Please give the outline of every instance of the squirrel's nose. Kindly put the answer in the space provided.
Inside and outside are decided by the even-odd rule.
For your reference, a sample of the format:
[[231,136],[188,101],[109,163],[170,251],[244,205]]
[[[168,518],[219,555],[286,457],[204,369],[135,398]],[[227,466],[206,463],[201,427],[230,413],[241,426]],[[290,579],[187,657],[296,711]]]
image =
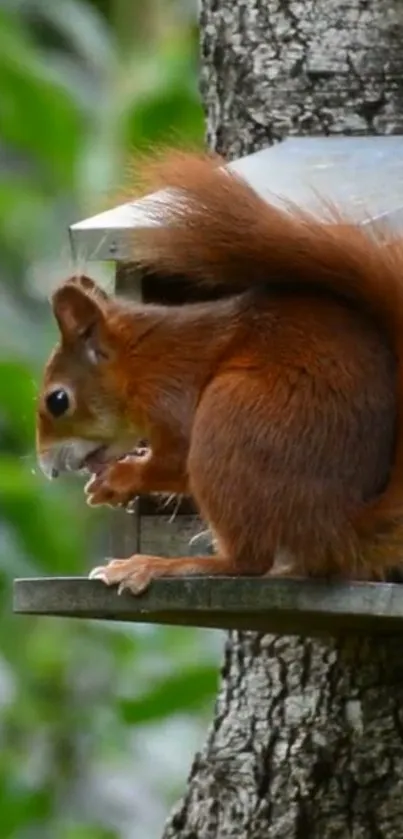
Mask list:
[[62,451],[64,451],[57,446],[51,446],[41,450],[38,453],[38,465],[45,476],[49,479],[55,479],[59,476],[63,468],[61,460],[60,460]]

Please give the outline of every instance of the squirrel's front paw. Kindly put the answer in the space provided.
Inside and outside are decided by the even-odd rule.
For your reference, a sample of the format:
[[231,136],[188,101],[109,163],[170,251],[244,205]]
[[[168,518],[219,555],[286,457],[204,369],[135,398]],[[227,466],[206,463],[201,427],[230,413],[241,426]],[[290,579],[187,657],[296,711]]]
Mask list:
[[114,507],[127,507],[140,492],[140,483],[138,471],[138,465],[133,458],[129,457],[123,460],[115,462],[106,467],[102,472],[92,477],[85,486],[85,491],[87,503],[91,506],[108,505]]
[[109,586],[114,585],[118,585],[118,594],[121,594],[125,589],[136,595],[142,593],[149,585],[154,578],[161,575],[161,562],[159,558],[141,555],[135,555],[127,559],[113,559],[108,562],[107,565],[94,568],[89,575],[89,579],[96,579],[100,580]]

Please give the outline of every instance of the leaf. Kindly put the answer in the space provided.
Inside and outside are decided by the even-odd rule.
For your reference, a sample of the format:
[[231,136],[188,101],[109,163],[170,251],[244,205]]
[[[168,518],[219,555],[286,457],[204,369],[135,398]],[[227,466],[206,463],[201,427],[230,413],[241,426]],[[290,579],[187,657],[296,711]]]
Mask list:
[[78,524],[77,512],[73,513],[69,500],[69,494],[63,491],[60,495],[44,478],[43,482],[26,467],[25,463],[4,455],[0,459],[0,509],[14,529],[28,556],[33,555],[41,567],[57,574],[81,569],[85,566],[86,552],[86,542],[82,528]]
[[0,126],[2,141],[10,144],[35,156],[40,163],[49,183],[70,186],[81,130],[81,117],[74,102],[50,74],[45,62],[41,62],[26,33],[13,17],[0,10],[0,74],[1,78],[0,101]]
[[100,75],[104,75],[116,59],[115,49],[117,45],[112,31],[107,25],[106,21],[95,6],[80,0],[64,0],[50,3],[49,0],[31,0],[26,4],[29,9],[34,10],[37,16],[48,22],[56,28],[76,54],[76,61],[78,56],[91,68]]
[[34,402],[36,394],[36,387],[32,372],[26,364],[16,359],[8,359],[2,358],[0,362],[0,420],[2,424],[8,423],[11,429],[12,435],[15,440],[20,442],[24,440],[34,443]]
[[200,666],[187,668],[164,679],[154,684],[150,690],[137,698],[120,700],[119,709],[124,721],[131,724],[141,724],[159,721],[173,714],[185,713],[202,709],[213,697],[217,688],[217,669],[212,666]]

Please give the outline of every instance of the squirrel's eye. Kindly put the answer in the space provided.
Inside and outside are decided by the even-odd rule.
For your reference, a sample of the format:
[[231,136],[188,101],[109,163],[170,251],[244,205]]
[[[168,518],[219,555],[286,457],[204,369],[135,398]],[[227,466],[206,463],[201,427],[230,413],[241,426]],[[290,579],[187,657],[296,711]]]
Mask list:
[[70,409],[70,397],[66,390],[59,388],[48,394],[45,401],[48,412],[54,417],[57,418],[65,414]]

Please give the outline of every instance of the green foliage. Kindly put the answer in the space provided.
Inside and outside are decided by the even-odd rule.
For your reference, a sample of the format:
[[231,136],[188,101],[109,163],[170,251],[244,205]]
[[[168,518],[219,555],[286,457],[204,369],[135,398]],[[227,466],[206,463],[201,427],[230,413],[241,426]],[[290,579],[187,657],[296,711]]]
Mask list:
[[123,719],[128,723],[147,723],[157,721],[170,715],[182,712],[186,713],[201,706],[204,701],[209,700],[217,685],[217,672],[215,667],[205,666],[186,667],[186,671],[174,672],[155,683],[152,687],[136,698],[127,699],[120,701],[119,708]]
[[[14,576],[85,573],[94,561],[95,537],[101,518],[85,507],[80,481],[70,480],[50,485],[37,470],[34,451],[34,408],[41,367],[55,335],[46,298],[53,284],[67,271],[71,260],[66,232],[69,223],[98,210],[108,190],[121,184],[127,158],[136,148],[176,139],[193,143],[202,140],[202,114],[197,95],[197,52],[195,22],[186,4],[155,0],[10,0],[0,9],[0,244],[3,260],[0,272],[0,605],[0,806],[2,839],[137,839],[158,834],[165,809],[184,781],[199,726],[212,702],[216,680],[216,635],[189,630],[16,617],[11,614],[11,583]],[[168,768],[169,782],[159,783],[151,765],[159,756]],[[121,777],[128,779],[125,802],[122,806]],[[178,773],[175,760],[182,747],[182,774]],[[101,279],[105,274],[103,266],[91,266]],[[182,719],[185,728],[179,744],[177,732]]]

